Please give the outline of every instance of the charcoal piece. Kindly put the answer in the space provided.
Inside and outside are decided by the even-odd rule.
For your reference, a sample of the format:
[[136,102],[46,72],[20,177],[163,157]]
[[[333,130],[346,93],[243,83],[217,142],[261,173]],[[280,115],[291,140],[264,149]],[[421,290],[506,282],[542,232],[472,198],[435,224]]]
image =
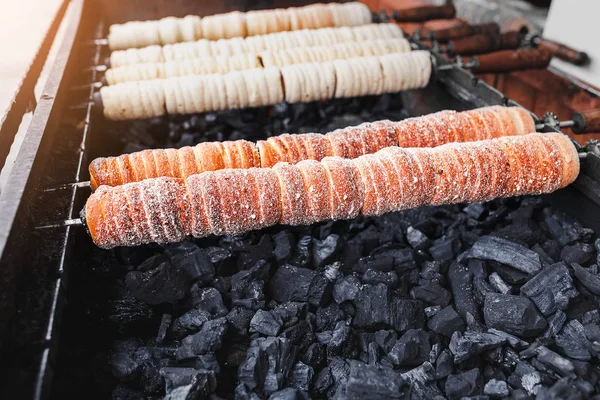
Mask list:
[[489,261],[487,262],[493,271],[494,271],[506,282],[511,285],[519,285],[524,283],[529,279],[529,275],[525,273],[506,265],[493,261]]
[[231,282],[231,277],[216,276],[213,280],[212,279],[211,286],[218,290],[221,294],[225,294],[231,291],[232,287]]
[[423,310],[428,319],[429,318],[433,317],[435,314],[441,310],[441,306],[439,305],[434,306],[427,307]]
[[327,307],[319,308],[316,313],[316,330],[319,331],[330,330],[334,329],[338,321],[344,320],[345,316],[344,312],[340,308],[338,304],[332,303]]
[[460,259],[472,258],[484,260],[492,260],[509,266],[527,274],[534,274],[540,271],[542,267],[539,255],[533,251],[521,245],[502,238],[491,236],[482,236],[473,246],[469,252],[462,254]]
[[158,368],[151,362],[146,362],[142,364],[140,376],[140,381],[141,387],[145,394],[152,394],[156,395],[160,393],[165,384],[163,378],[160,374]]
[[333,386],[334,383],[330,368],[326,367],[319,372],[314,380],[314,384],[313,389],[317,394],[323,394],[327,392],[329,388]]
[[449,348],[454,355],[454,360],[457,364],[483,352],[503,345],[506,341],[506,339],[490,333],[484,333],[468,331],[463,334],[459,332],[455,332],[452,336],[449,346]]
[[484,389],[484,394],[493,398],[506,398],[509,394],[509,390],[508,386],[506,382],[494,379],[491,379],[485,384]]
[[492,235],[519,243],[522,243],[526,245],[531,246],[540,241],[545,239],[545,238],[538,225],[533,221],[529,219],[522,221],[517,221],[509,225],[494,231]]
[[216,388],[216,379],[214,371],[202,370],[198,370],[194,368],[180,367],[164,367],[159,370],[160,374],[165,380],[166,391],[170,392],[177,387],[189,385],[195,380],[203,380],[202,376],[208,376],[207,382],[213,389]]
[[561,375],[564,376],[572,374],[575,370],[573,363],[569,360],[562,357],[558,354],[544,346],[537,347],[537,360],[539,361]]
[[285,388],[285,389],[275,392],[270,395],[268,399],[271,400],[309,400],[310,398],[308,394],[296,388]]
[[564,247],[561,253],[560,258],[564,261],[569,264],[575,263],[583,266],[587,266],[593,263],[595,260],[596,253],[594,248],[592,245],[585,243],[578,243]]
[[399,376],[411,385],[410,399],[415,400],[421,400],[434,399],[442,394],[435,383],[436,375],[435,369],[430,362],[425,362],[420,366],[415,368],[399,375]]
[[128,292],[122,296],[107,303],[107,319],[110,323],[115,325],[119,331],[125,330],[128,326],[152,319],[153,315],[153,309],[143,301],[136,298]]
[[133,296],[142,301],[151,305],[166,303],[174,303],[182,299],[188,291],[192,283],[192,279],[186,270],[176,264],[171,264],[161,256],[156,256],[145,261],[143,265],[144,270],[138,271],[132,271],[128,272],[125,278],[125,284]]
[[445,308],[450,303],[451,295],[449,291],[444,288],[436,281],[422,279],[419,282],[419,286],[415,287],[411,290],[411,297],[416,300],[420,300],[430,304],[439,305]]
[[521,380],[521,384],[525,391],[531,395],[537,395],[538,391],[543,386],[541,385],[542,379],[540,373],[537,371],[533,371],[535,372],[528,373],[522,376]]
[[226,318],[219,318],[214,320],[209,321],[204,324],[199,332],[184,339],[183,343],[191,345],[194,352],[198,355],[216,351],[221,347],[223,339],[228,328],[228,323]]
[[498,292],[504,294],[511,294],[512,290],[512,288],[495,272],[494,272],[490,274],[488,278],[491,286]]
[[536,253],[540,255],[540,259],[543,263],[547,265],[551,265],[556,263],[556,261],[551,257],[546,252],[540,245],[540,244],[537,243],[531,247],[531,250],[536,252]]
[[196,332],[200,330],[204,323],[211,319],[211,315],[208,311],[196,309],[192,309],[174,320],[171,331],[176,339],[178,339],[188,335]]
[[248,271],[241,271],[231,276],[231,296],[233,305],[244,306],[253,309],[259,309],[264,303],[264,292],[263,294],[264,287],[263,274],[261,271],[264,267],[269,265],[265,262],[260,262]]
[[301,268],[288,264],[279,267],[272,277],[269,283],[268,288],[269,293],[273,299],[279,302],[298,301],[306,301],[308,300],[311,283],[316,273],[315,271],[304,268]]
[[480,394],[482,391],[482,377],[479,369],[475,368],[468,371],[457,374],[450,374],[446,380],[445,389],[446,394],[450,400],[456,400],[466,396],[474,396]]
[[363,243],[358,238],[354,238],[347,241],[341,252],[340,258],[342,264],[348,268],[350,268],[356,265],[363,254]]
[[230,325],[238,334],[243,335],[247,334],[250,324],[250,322],[253,317],[255,313],[253,310],[243,307],[234,307],[228,314],[226,317],[227,320]]
[[480,220],[484,216],[487,211],[486,207],[481,203],[471,203],[461,210],[468,215],[470,217],[476,220]]
[[[391,258],[393,261],[393,266],[399,274],[404,271],[416,268],[414,253],[412,249],[404,247],[400,247],[397,245],[384,245],[372,252],[369,256],[376,258],[384,258],[386,259]],[[389,272],[389,270],[378,269],[385,272]],[[371,269],[377,269],[376,267]]]
[[315,334],[313,333],[312,326],[308,321],[304,320],[299,322],[293,326],[283,331],[280,336],[288,339],[293,345],[297,346],[299,351],[305,351],[311,343],[315,341]]
[[388,353],[396,343],[398,338],[396,332],[392,330],[379,330],[373,335],[373,339],[376,344],[386,353]]
[[485,298],[488,293],[498,293],[498,290],[491,286],[492,285],[482,278],[475,277],[473,280],[473,290],[474,296],[476,301],[479,306],[484,306]]
[[169,246],[167,251],[170,256],[171,264],[176,265],[183,270],[187,272],[192,281],[210,282],[213,278],[215,274],[215,270],[214,266],[205,250],[201,249],[191,242],[182,242],[177,244]]
[[258,310],[254,315],[250,322],[249,333],[258,333],[262,334],[266,336],[276,336],[279,332],[281,328],[282,324],[274,318],[271,313],[263,310]]
[[225,316],[229,310],[225,307],[221,293],[213,287],[207,287],[201,288],[193,285],[191,293],[192,304],[199,310],[207,311],[213,318]]
[[352,360],[347,360],[341,357],[333,356],[328,359],[330,372],[334,382],[333,393],[339,387],[345,385],[348,379],[350,372],[350,366],[349,362]]
[[238,263],[238,269],[247,269],[253,266],[259,261],[267,259],[273,252],[273,243],[269,235],[262,235],[258,243],[254,245],[247,245],[242,248],[238,256],[237,265]]
[[474,259],[470,259],[467,265],[468,270],[472,274],[474,278],[480,278],[484,279],[488,276],[486,268],[486,262],[482,260]]
[[422,326],[424,319],[422,303],[418,301],[400,299],[393,297],[387,287],[382,284],[372,286],[367,284],[361,289],[354,303],[356,310],[356,314],[352,324],[358,327],[375,327],[379,324],[386,324],[391,326],[398,331],[404,331],[408,329],[414,329]]
[[411,226],[407,228],[406,238],[411,247],[415,249],[422,249],[420,250],[427,249],[430,245],[430,241],[428,237],[423,233],[417,229],[416,229]]
[[451,237],[439,239],[433,242],[433,245],[429,248],[429,252],[435,261],[447,261],[455,259],[460,249],[460,242],[457,237]]
[[323,240],[313,240],[312,251],[312,257],[313,265],[318,268],[326,265],[331,262],[338,253],[342,245],[339,235],[331,234]]
[[237,272],[236,259],[234,255],[231,250],[221,247],[209,247],[204,250],[208,256],[216,271],[221,275],[230,275]]
[[516,389],[518,390],[512,390],[510,399],[513,400],[532,400],[533,398],[527,394],[525,390],[521,389]]
[[172,316],[169,314],[163,314],[161,318],[161,323],[160,323],[156,339],[156,343],[161,344],[164,342],[167,332],[171,324],[172,320]]
[[529,347],[529,343],[515,336],[497,329],[488,329],[487,333],[495,335],[501,338],[506,340],[507,344],[516,349],[519,350]]
[[389,272],[384,272],[376,270],[369,269],[363,274],[362,279],[363,283],[368,284],[375,285],[381,283],[387,286],[391,287],[395,287],[398,282],[398,278],[397,274],[393,271]]
[[332,291],[333,286],[329,279],[326,276],[323,270],[319,270],[315,272],[309,288],[308,295],[307,299],[309,304],[316,307],[320,307],[324,306],[330,302]]
[[262,391],[267,394],[273,393],[281,389],[295,363],[296,353],[296,347],[291,344],[290,341],[284,338],[261,338],[253,340],[247,352],[245,361],[239,366],[238,373],[238,380],[252,390]]
[[590,324],[584,325],[584,331],[586,336],[590,342],[600,342],[600,326],[597,324],[592,323]]
[[310,235],[305,235],[300,238],[294,250],[292,257],[289,262],[292,265],[298,267],[305,267],[311,262],[312,258],[312,243],[313,239]]
[[360,244],[362,248],[364,253],[370,253],[379,245],[380,241],[380,237],[381,233],[378,228],[373,225],[369,225],[366,229],[361,230],[355,237],[355,240]]
[[374,342],[374,336],[375,334],[371,332],[358,332],[357,335],[358,346],[359,346],[361,351],[365,354],[368,350],[369,344]]
[[565,310],[570,300],[576,297],[578,293],[574,286],[567,267],[562,261],[544,269],[521,287],[521,293],[530,298],[536,305],[543,315],[547,316],[558,310]]
[[466,322],[469,318],[473,318],[477,321],[481,321],[479,310],[474,298],[472,279],[472,275],[465,267],[458,263],[452,263],[448,272],[448,277],[457,312]]
[[585,325],[593,323],[596,324],[600,323],[600,309],[595,309],[584,313],[582,316],[581,321],[582,324]]
[[546,321],[536,308],[534,304],[527,298],[519,296],[490,293],[486,295],[484,310],[484,315],[485,321],[488,327],[495,328],[518,336],[529,337],[537,335],[543,331],[547,325]]
[[280,264],[286,263],[291,258],[292,251],[296,244],[296,239],[293,233],[287,230],[283,230],[273,235],[274,247],[273,253],[276,261]]
[[314,369],[310,366],[303,363],[299,361],[294,366],[294,367],[290,373],[287,384],[293,387],[303,391],[308,392],[310,388],[314,375]]
[[329,265],[325,266],[324,273],[325,277],[331,282],[333,283],[342,278],[344,274],[339,270],[342,268],[342,264],[339,260]]
[[302,362],[315,368],[321,365],[325,360],[326,351],[325,346],[319,343],[313,343],[308,346],[306,351],[300,354],[300,358]]
[[126,386],[119,383],[112,392],[112,400],[144,400],[147,398],[144,394],[139,391]]
[[215,372],[215,374],[220,374],[220,366],[217,360],[215,355],[211,353],[208,354],[197,356],[195,360],[195,368],[197,369],[210,370]]
[[141,366],[140,364],[133,360],[132,355],[125,352],[117,352],[112,354],[109,359],[109,363],[111,368],[111,371],[114,377],[122,381],[129,381],[135,378],[140,370]]
[[575,276],[581,284],[597,296],[600,296],[600,276],[591,273],[580,265],[575,263],[571,264],[571,266],[574,270]]
[[193,375],[189,384],[175,387],[171,390],[167,390],[167,395],[163,398],[170,400],[183,400],[181,399],[189,400],[197,398],[206,398],[208,395],[216,390],[216,378],[213,371],[197,370],[195,375]]
[[334,399],[363,399],[367,398],[372,399],[399,399],[404,397],[408,392],[409,387],[399,374],[391,369],[368,365],[356,360],[350,360],[349,374],[346,382],[338,387]]
[[440,354],[436,361],[436,378],[440,379],[444,378],[448,376],[453,372],[454,368],[454,360],[453,362],[454,357],[449,349],[444,349]]
[[561,330],[565,323],[567,318],[566,314],[562,311],[559,310],[551,316],[548,320],[548,327],[546,331],[542,337],[549,338],[553,338]]
[[338,355],[346,357],[353,355],[347,351],[349,347],[352,347],[352,331],[350,327],[343,321],[339,321],[332,332],[331,337],[327,344],[327,353],[330,358],[333,355]]
[[380,355],[379,357],[380,350],[377,344],[373,342],[372,342],[368,344],[367,355],[367,363],[370,365],[379,365],[379,363]]
[[561,353],[568,357],[577,360],[587,361],[591,359],[592,353],[591,345],[586,336],[584,327],[578,320],[572,320],[565,324],[561,331],[555,336],[556,344]]
[[291,302],[287,302],[279,305],[274,309],[271,312],[275,318],[282,323],[285,328],[286,328],[295,324],[302,318],[305,318],[307,314],[307,310],[306,303]]
[[463,320],[456,312],[452,306],[448,306],[436,313],[428,322],[428,328],[436,333],[451,338],[455,331],[463,333],[465,329],[465,325]]
[[593,386],[590,388],[589,383],[580,380],[576,380],[570,377],[564,377],[555,382],[551,387],[540,387],[537,393],[537,398],[553,400],[570,399],[582,399],[589,398],[593,391]]
[[416,366],[421,364],[427,360],[431,349],[431,345],[429,336],[423,329],[410,329],[401,336],[396,342],[388,354],[388,357],[394,365],[403,366]]
[[392,256],[384,255],[380,255],[376,256],[369,256],[360,258],[354,266],[353,271],[364,274],[366,271],[371,270],[386,272],[392,271],[394,266],[394,259]]

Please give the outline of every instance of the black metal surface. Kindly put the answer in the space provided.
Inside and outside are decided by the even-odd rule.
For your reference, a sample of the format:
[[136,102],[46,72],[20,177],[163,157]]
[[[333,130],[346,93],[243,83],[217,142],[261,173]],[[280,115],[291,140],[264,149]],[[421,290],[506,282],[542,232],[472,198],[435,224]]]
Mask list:
[[[93,110],[94,88],[78,99],[67,90],[72,86],[97,81],[95,72],[80,74],[79,70],[101,60],[100,47],[85,50],[77,44],[105,35],[107,21],[102,2],[96,1],[74,0],[65,39],[44,92],[48,94],[40,102],[7,186],[10,190],[0,196],[0,277],[0,335],[6,372],[0,380],[2,399],[19,392],[19,398],[43,398],[48,396],[60,322],[60,312],[65,302],[69,270],[78,267],[86,256],[86,248],[93,246],[82,228],[66,227],[43,231],[35,230],[34,226],[75,217],[89,194],[89,189],[74,186],[52,191],[44,190],[66,183],[77,182],[88,178],[85,166],[91,157],[115,153],[120,138],[106,128],[112,126]],[[495,89],[478,79],[468,71],[455,66],[448,70],[439,72],[427,88],[403,93],[403,101],[414,116],[446,109],[464,110],[494,104],[517,105]],[[600,178],[596,172],[599,159],[595,156],[583,163],[582,175],[575,185],[550,197],[557,205],[576,216],[583,211],[595,211],[600,203]],[[174,10],[165,2],[153,2],[152,12],[160,16],[172,14]],[[67,111],[68,107],[86,100],[90,102],[85,109]],[[439,55],[433,55],[435,65],[449,64],[448,60]],[[600,230],[600,221],[584,218],[591,228]],[[119,10],[107,1],[111,16],[116,16]],[[126,15],[133,12],[130,4],[123,6]],[[545,131],[556,130],[546,126]]]

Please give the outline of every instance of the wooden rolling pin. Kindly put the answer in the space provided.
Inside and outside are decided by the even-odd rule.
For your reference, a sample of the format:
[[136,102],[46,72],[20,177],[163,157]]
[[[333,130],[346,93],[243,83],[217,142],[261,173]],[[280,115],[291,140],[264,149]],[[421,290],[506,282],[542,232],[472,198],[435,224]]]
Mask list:
[[501,50],[516,49],[520,46],[524,37],[524,33],[520,31],[513,31],[500,34],[479,34],[451,41],[447,45],[443,50],[450,56],[458,55],[467,56],[478,54],[483,54]]
[[461,25],[449,28],[437,30],[431,30],[425,29],[418,34],[426,39],[436,40],[440,42],[446,42],[451,40],[470,36],[478,34],[495,35],[500,34],[500,26],[496,23],[484,23],[486,24],[472,25]]
[[505,50],[477,56],[472,58],[466,62],[466,66],[472,68],[475,72],[482,73],[492,73],[512,71],[528,69],[539,69],[546,68],[549,64],[552,56],[546,51],[535,49],[529,50],[523,49],[518,50]]
[[447,4],[439,6],[429,5],[393,11],[392,19],[398,22],[422,22],[437,19],[451,19],[455,17],[456,10],[453,4]]

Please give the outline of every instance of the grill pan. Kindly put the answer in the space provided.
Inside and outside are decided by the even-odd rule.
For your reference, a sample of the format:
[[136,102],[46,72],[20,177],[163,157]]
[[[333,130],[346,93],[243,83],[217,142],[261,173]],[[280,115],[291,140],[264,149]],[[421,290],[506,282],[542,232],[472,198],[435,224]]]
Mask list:
[[[119,125],[104,119],[92,102],[96,89],[91,86],[89,92],[75,92],[70,89],[97,81],[97,73],[87,67],[103,64],[107,54],[101,45],[89,45],[96,39],[105,38],[109,24],[138,19],[155,19],[171,15],[182,17],[188,14],[206,15],[233,10],[297,6],[308,3],[301,1],[265,1],[253,3],[237,0],[221,3],[184,0],[160,1],[73,0],[62,21],[67,25],[63,41],[6,186],[0,195],[0,326],[0,352],[3,362],[0,389],[0,397],[7,398],[18,393],[19,398],[45,398],[49,396],[57,356],[62,311],[66,301],[77,302],[76,293],[86,288],[74,288],[69,282],[69,273],[82,266],[93,245],[82,228],[69,226],[41,230],[36,227],[76,217],[90,193],[88,188],[70,184],[89,180],[87,165],[94,157],[118,154],[124,149],[118,137]],[[446,109],[464,110],[491,105],[518,105],[466,70],[454,67],[438,73],[427,88],[403,93],[402,100],[413,117]],[[591,229],[600,230],[600,157],[591,150],[582,164],[581,177],[570,187],[547,197],[552,203],[585,223]],[[2,126],[1,137],[9,134],[21,117],[18,112],[11,112]],[[17,95],[34,90],[36,71],[30,71],[31,75],[24,83]],[[442,56],[434,55],[437,65],[449,64]],[[550,132],[556,129],[546,125],[542,131]]]

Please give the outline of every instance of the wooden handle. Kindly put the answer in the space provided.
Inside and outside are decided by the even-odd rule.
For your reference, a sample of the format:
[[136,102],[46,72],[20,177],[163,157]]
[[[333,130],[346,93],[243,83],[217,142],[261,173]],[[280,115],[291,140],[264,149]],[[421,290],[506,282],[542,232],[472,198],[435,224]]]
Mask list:
[[467,55],[482,54],[500,50],[513,49],[517,49],[519,46],[521,41],[522,35],[519,31],[515,31],[497,35],[491,35],[479,34],[459,39],[449,42],[448,47],[448,53],[450,56],[457,55]]
[[575,113],[572,118],[574,123],[572,130],[574,133],[581,134],[593,132],[600,132],[600,109],[594,109],[596,110],[591,110],[579,112]]
[[527,69],[534,69],[545,68],[550,64],[551,55],[547,52],[537,49],[531,50],[505,50],[483,55],[477,57],[478,64],[475,71],[482,73],[499,72],[503,72]]
[[461,38],[478,34],[484,34],[489,35],[496,34],[496,35],[500,34],[500,26],[496,23],[484,23],[486,24],[474,25],[463,25],[444,29],[428,31],[429,35],[433,38],[439,41],[444,42],[454,39]]
[[585,52],[581,52],[559,43],[546,39],[540,38],[537,47],[550,53],[550,54],[568,62],[572,63],[576,65],[581,65],[585,64],[589,61],[589,57]]
[[394,17],[397,22],[422,22],[435,19],[451,19],[455,17],[456,11],[454,5],[450,4],[438,6],[424,6],[399,10],[394,13]]

